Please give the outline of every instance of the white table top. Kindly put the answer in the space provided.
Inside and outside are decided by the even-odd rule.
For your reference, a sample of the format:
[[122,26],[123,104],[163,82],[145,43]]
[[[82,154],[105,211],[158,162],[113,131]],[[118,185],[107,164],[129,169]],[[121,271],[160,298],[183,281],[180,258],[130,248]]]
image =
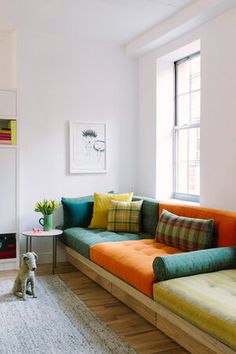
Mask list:
[[31,230],[29,231],[24,231],[20,233],[25,236],[36,237],[52,237],[60,235],[64,232],[63,231],[58,229],[52,229],[54,230],[47,231],[43,231],[37,232],[37,233]]

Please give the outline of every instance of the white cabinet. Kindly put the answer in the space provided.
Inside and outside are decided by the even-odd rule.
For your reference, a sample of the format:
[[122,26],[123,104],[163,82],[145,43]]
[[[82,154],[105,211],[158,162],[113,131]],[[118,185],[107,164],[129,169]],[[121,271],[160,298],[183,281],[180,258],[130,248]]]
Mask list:
[[16,214],[16,149],[9,147],[0,148],[0,234],[7,233],[16,233],[17,229]]

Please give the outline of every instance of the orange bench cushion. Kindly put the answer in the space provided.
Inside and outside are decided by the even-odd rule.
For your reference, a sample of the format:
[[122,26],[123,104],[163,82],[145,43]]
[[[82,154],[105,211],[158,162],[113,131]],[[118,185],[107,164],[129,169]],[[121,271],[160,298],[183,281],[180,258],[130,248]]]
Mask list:
[[152,239],[146,240],[137,240],[105,243],[92,246],[90,250],[90,259],[99,265],[136,288],[148,296],[152,297],[153,293],[153,285],[157,280],[152,269],[153,260],[158,256],[168,255],[178,253],[182,253],[182,251],[164,244],[159,243]]
[[236,246],[236,213],[214,209],[198,206],[176,204],[160,203],[159,210],[159,214],[161,215],[163,208],[170,212],[180,216],[204,219],[213,219],[215,227],[216,235],[216,241],[215,246],[217,247]]

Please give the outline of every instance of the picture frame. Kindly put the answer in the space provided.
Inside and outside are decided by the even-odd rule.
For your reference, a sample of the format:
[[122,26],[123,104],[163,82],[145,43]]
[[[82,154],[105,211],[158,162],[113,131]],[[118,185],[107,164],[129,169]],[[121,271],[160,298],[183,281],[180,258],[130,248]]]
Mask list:
[[69,121],[69,142],[70,164],[70,174],[89,173],[107,173],[107,126],[106,122],[97,122]]

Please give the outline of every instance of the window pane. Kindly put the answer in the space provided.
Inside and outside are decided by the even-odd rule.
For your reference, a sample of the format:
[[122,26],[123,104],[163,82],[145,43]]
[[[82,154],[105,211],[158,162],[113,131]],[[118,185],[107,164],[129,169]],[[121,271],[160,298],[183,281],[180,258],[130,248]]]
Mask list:
[[179,95],[184,93],[189,92],[190,88],[190,82],[189,78],[190,72],[189,61],[184,61],[184,62],[177,65],[177,94]]
[[177,146],[176,155],[176,192],[179,193],[199,195],[200,189],[200,128],[191,128],[189,129],[183,129],[176,131],[176,148]]
[[176,89],[175,96],[176,110],[175,133],[175,173],[175,194],[186,194],[198,196],[200,191],[200,129],[199,125],[200,121],[200,55],[197,54],[185,59],[178,61],[175,66],[176,72]]
[[176,131],[176,142],[177,146],[176,157],[176,192],[179,193],[188,193],[188,132],[187,128],[182,130]]
[[191,128],[193,129],[189,129],[189,158],[188,162],[189,166],[188,173],[189,174],[188,179],[188,193],[196,195],[200,195],[200,128]]
[[189,94],[185,94],[178,97],[177,106],[177,125],[179,125],[188,124],[190,119],[190,96]]
[[194,123],[195,123],[200,121],[200,91],[196,91],[196,92],[191,93],[191,122]]

